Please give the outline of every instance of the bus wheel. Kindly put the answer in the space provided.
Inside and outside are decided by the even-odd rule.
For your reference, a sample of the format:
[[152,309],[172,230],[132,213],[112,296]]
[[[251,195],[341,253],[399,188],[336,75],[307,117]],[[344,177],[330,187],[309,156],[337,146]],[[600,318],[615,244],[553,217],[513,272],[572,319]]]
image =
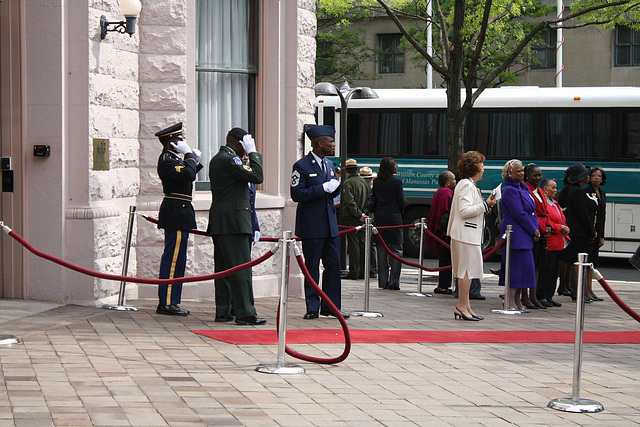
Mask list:
[[[420,232],[419,227],[403,228],[404,237],[403,256],[406,258],[419,258],[419,252]],[[429,206],[417,206],[406,211],[403,216],[403,223],[408,224],[420,222],[421,218],[428,218],[429,210]],[[432,250],[425,244],[423,254],[423,258],[433,258]]]
[[[487,214],[485,217],[485,228],[484,233],[483,248],[486,249],[491,248],[497,244],[500,238],[499,233],[499,229],[497,223],[497,218],[492,214]],[[498,260],[501,255],[501,250],[499,250],[490,257],[485,260],[490,261]]]

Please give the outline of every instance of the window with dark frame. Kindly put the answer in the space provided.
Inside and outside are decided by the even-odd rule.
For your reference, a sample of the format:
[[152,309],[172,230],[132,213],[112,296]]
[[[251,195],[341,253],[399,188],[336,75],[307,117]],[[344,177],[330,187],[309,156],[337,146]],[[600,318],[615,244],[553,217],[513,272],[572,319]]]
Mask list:
[[554,69],[556,66],[556,56],[555,52],[556,48],[557,34],[555,30],[546,30],[539,32],[540,40],[532,46],[532,58],[531,69]]
[[614,49],[615,53],[614,66],[619,67],[640,66],[640,31],[635,30],[624,26],[616,26],[615,33],[615,45]]
[[380,51],[379,60],[379,73],[381,74],[404,73],[404,53],[400,48],[402,38],[402,34],[379,34],[378,37]]

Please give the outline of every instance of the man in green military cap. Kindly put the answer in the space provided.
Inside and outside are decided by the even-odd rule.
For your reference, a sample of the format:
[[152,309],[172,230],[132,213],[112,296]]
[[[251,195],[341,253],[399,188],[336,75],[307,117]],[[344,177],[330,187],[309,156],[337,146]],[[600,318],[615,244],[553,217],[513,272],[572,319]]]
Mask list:
[[[249,198],[248,183],[258,184],[263,182],[263,173],[261,155],[256,152],[255,143],[251,135],[240,128],[232,128],[226,138],[226,143],[210,161],[209,169],[212,197],[207,234],[212,236],[214,244],[214,259],[216,272],[224,271],[251,260],[251,244],[253,233],[251,207]],[[257,316],[254,304],[251,269],[245,269],[232,275],[215,280],[216,322],[233,321],[232,309],[235,313],[235,323],[241,325],[258,325],[266,323],[266,319]],[[250,164],[245,164],[241,159],[247,153]]]

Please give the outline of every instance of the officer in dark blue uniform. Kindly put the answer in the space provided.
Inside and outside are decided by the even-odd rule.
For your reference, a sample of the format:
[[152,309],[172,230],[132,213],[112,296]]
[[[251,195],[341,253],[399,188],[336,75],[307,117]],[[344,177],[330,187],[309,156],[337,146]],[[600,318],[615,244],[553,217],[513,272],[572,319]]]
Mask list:
[[[193,185],[197,172],[203,167],[200,163],[201,152],[196,149],[192,150],[184,140],[182,131],[183,123],[181,122],[155,133],[164,147],[158,161],[157,172],[162,182],[164,197],[159,212],[158,228],[164,229],[165,237],[165,247],[161,260],[159,278],[163,279],[170,278],[184,277],[187,257],[187,246],[189,234],[189,230],[196,229],[195,212],[191,202]],[[159,285],[158,290],[159,304],[155,313],[159,314],[185,316],[189,315],[189,311],[179,307],[181,301],[182,283],[169,285]]]
[[[341,309],[341,278],[339,248],[339,235],[334,198],[340,194],[340,183],[337,179],[334,164],[324,157],[334,155],[335,149],[334,135],[336,129],[332,126],[322,125],[309,128],[306,132],[311,141],[312,151],[306,156],[294,164],[291,179],[290,190],[293,201],[298,202],[296,217],[295,234],[302,239],[303,252],[306,266],[315,282],[319,284],[319,265],[321,259],[324,267],[322,282],[322,289],[337,307]],[[305,294],[307,311],[303,319],[315,319],[320,314],[327,316],[333,315],[305,279]],[[350,316],[343,313],[345,319]]]

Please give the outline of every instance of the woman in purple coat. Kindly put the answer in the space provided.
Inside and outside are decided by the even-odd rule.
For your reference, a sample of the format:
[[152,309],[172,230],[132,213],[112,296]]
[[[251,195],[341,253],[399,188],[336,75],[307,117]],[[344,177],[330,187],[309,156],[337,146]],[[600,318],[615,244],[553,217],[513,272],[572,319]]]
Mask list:
[[[538,220],[535,214],[535,203],[527,187],[524,183],[524,169],[521,161],[513,159],[507,162],[503,168],[502,176],[504,180],[501,198],[501,207],[503,215],[501,226],[501,235],[505,232],[507,226],[512,225],[510,263],[510,288],[509,299],[521,312],[529,312],[522,306],[521,299],[522,289],[536,288],[536,276],[532,249],[534,240],[539,240],[540,236]],[[499,285],[504,285],[505,258],[503,255],[500,279]]]

